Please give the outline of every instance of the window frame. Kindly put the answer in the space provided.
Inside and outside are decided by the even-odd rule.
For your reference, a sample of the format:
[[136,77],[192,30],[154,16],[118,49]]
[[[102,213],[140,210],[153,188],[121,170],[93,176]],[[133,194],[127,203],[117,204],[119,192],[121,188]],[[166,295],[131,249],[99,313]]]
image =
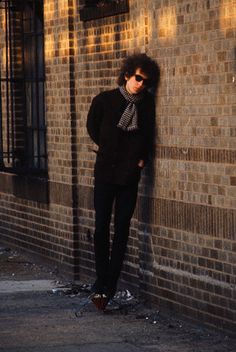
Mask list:
[[[0,71],[0,126],[1,130],[0,137],[0,171],[14,172],[20,174],[31,174],[47,177],[46,125],[45,118],[45,68],[44,43],[43,0],[21,0],[21,2],[14,0],[5,0],[0,3],[1,8],[5,13],[5,44],[6,48],[5,77],[1,77]],[[27,6],[31,11],[29,20],[33,25],[30,33],[26,33],[25,28],[25,15]],[[27,53],[34,52],[29,63],[31,68],[34,68],[34,73],[27,76],[25,61]],[[38,48],[33,52],[32,45],[26,52],[26,38],[31,36],[32,42]],[[3,103],[2,90],[5,84],[6,99],[5,104],[5,116],[3,116]],[[30,126],[28,122],[27,111],[31,111],[31,121],[35,121],[35,126]],[[31,100],[27,100],[26,85],[31,86]],[[20,132],[23,146],[17,148],[16,143],[19,142],[16,137]],[[39,78],[38,47],[41,51],[40,63],[42,70]],[[15,87],[18,85],[22,87],[21,97],[17,96]],[[17,34],[13,33],[14,27],[14,21],[20,23]],[[20,58],[18,62],[14,62],[17,51],[20,51]],[[4,132],[7,137],[7,141],[3,142],[3,131],[5,121],[5,128]],[[41,20],[41,31],[36,27]],[[21,36],[21,41],[15,42],[17,36]],[[32,108],[33,104],[36,105],[35,115]],[[34,130],[34,135],[30,136],[30,129]],[[39,86],[41,86],[41,94],[39,97]],[[33,88],[35,85],[35,92],[32,96]],[[34,98],[36,104],[32,103]],[[18,111],[19,105],[21,112]]]
[[80,9],[79,14],[80,12],[80,20],[85,22],[87,21],[99,19],[104,18],[109,16],[113,16],[129,12],[129,1],[127,0],[96,0],[92,1],[90,0],[86,1],[87,0],[83,1],[85,2],[84,6]]

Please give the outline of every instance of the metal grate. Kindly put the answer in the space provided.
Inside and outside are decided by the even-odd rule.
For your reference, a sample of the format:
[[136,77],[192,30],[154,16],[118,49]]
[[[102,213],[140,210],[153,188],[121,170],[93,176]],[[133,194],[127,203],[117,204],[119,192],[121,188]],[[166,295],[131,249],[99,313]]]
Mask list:
[[44,66],[43,2],[42,0],[5,0],[0,2],[0,130],[0,169],[15,172],[45,172],[47,168],[46,147],[46,133],[44,103],[44,83],[45,79]]
[[88,21],[105,17],[112,16],[129,12],[129,5],[128,0],[85,0],[85,4],[80,10],[80,20],[83,21]]

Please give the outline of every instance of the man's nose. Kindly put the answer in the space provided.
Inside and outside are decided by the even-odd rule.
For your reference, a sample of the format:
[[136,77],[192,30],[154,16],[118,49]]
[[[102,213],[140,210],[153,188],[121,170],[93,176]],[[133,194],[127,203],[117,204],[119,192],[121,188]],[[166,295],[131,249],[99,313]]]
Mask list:
[[138,82],[139,86],[142,86],[143,84],[143,80],[142,80]]

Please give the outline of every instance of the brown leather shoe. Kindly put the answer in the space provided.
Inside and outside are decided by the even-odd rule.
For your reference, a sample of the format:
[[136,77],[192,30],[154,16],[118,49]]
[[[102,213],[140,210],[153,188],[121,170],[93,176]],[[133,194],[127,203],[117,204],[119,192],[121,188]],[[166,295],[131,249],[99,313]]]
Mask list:
[[104,311],[106,306],[108,302],[108,297],[104,294],[97,294],[95,293],[91,298],[91,300],[98,310],[103,311]]

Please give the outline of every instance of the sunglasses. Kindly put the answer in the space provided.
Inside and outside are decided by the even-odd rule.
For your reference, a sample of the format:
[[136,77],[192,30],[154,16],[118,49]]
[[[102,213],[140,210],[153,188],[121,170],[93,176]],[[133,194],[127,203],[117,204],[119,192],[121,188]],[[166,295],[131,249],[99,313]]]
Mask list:
[[149,81],[149,79],[146,79],[141,76],[142,75],[136,74],[135,75],[135,80],[138,82],[143,82],[144,85],[148,85]]

